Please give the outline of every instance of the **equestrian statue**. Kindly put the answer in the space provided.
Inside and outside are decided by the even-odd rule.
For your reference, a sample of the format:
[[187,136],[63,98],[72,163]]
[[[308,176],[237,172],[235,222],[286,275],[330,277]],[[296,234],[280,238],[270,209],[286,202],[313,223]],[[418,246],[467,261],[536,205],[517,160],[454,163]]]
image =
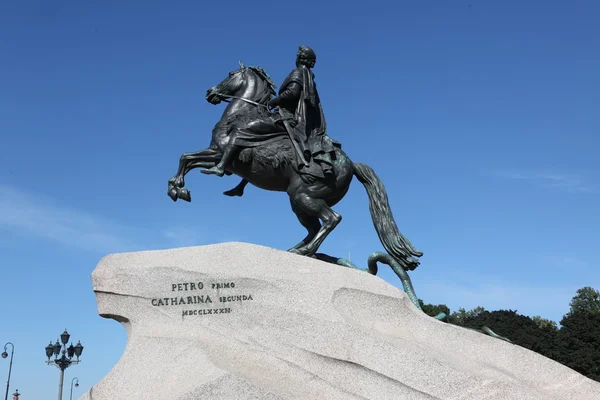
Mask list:
[[[174,200],[191,201],[191,194],[185,187],[184,176],[192,170],[200,167],[203,173],[220,176],[236,174],[242,178],[238,186],[223,193],[229,196],[242,196],[248,182],[263,190],[287,192],[294,213],[308,232],[307,236],[288,251],[343,266],[358,268],[349,261],[317,252],[322,243],[341,221],[342,216],[332,209],[347,193],[354,176],[363,184],[367,192],[370,212],[375,229],[386,252],[375,252],[370,255],[366,272],[376,275],[378,262],[389,265],[400,279],[404,290],[414,305],[422,310],[407,272],[416,268],[423,253],[415,248],[400,232],[394,220],[385,188],[371,167],[364,164],[352,162],[342,149],[340,143],[328,136],[326,123],[313,71],[316,61],[315,51],[307,46],[300,46],[296,56],[296,64],[276,94],[276,86],[264,69],[256,66],[244,66],[240,61],[240,68],[230,72],[223,81],[207,90],[205,99],[212,104],[229,102],[220,119],[214,127],[209,148],[195,152],[185,153],[181,156],[177,174],[168,181],[168,195]],[[509,340],[483,328],[483,332],[500,339]],[[434,317],[441,320],[447,318],[443,312]]]
[[384,186],[370,166],[352,162],[342,149],[340,143],[327,136],[327,128],[312,69],[317,61],[315,51],[306,46],[300,46],[296,56],[296,66],[285,80],[276,97],[275,85],[263,68],[240,64],[240,68],[229,73],[223,81],[206,92],[206,100],[213,104],[229,101],[224,113],[213,129],[211,143],[207,149],[181,155],[178,172],[168,183],[168,193],[173,201],[180,199],[191,202],[190,192],[185,188],[184,177],[191,169],[202,168],[204,173],[220,176],[234,174],[242,177],[242,181],[236,188],[224,193],[231,196],[241,196],[247,183],[266,190],[288,193],[292,209],[308,232],[307,236],[288,251],[306,256],[314,257],[322,243],[341,221],[342,216],[332,209],[346,194],[354,175],[364,185],[368,193],[373,223],[385,250],[404,270],[414,270],[419,264],[418,257],[423,255],[400,232],[393,218]]

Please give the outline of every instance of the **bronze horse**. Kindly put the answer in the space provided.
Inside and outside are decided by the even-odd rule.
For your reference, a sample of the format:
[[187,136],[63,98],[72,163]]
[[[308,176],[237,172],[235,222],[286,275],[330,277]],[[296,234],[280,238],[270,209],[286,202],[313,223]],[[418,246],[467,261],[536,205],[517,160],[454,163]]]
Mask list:
[[[247,147],[235,154],[231,163],[226,169],[228,175],[234,174],[243,178],[241,189],[247,182],[265,190],[285,192],[289,195],[292,209],[308,232],[307,236],[288,251],[307,256],[314,256],[325,239],[341,221],[342,217],[331,208],[345,196],[354,175],[365,186],[368,195],[370,212],[376,231],[386,251],[404,270],[414,270],[419,264],[417,257],[423,256],[399,231],[392,215],[385,188],[373,170],[365,164],[353,163],[340,147],[336,147],[333,166],[334,173],[331,179],[305,180],[298,172],[291,140],[285,131],[267,133],[262,140],[258,135],[255,147]],[[184,177],[188,172],[196,168],[212,168],[220,161],[223,149],[228,144],[230,131],[243,127],[246,122],[255,118],[268,116],[271,112],[266,104],[275,93],[275,85],[261,67],[244,66],[240,64],[240,68],[229,73],[223,81],[207,91],[206,100],[214,105],[224,101],[229,102],[220,120],[214,127],[209,147],[201,151],[185,153],[181,156],[177,175],[168,181],[168,193],[174,202],[179,198],[191,202],[190,192],[185,188]],[[231,195],[239,192],[233,190],[225,193]]]

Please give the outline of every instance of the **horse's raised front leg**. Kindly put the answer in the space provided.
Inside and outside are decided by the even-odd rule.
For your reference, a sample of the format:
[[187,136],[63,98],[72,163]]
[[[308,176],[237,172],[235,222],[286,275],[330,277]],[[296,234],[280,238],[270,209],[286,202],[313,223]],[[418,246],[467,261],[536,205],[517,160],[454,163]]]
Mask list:
[[305,194],[297,194],[291,198],[295,206],[308,216],[318,218],[322,223],[315,235],[309,229],[309,235],[300,243],[288,251],[298,254],[309,256],[313,256],[318,250],[320,246],[328,235],[332,232],[342,219],[342,216],[331,209],[323,199],[314,199]]
[[168,181],[168,194],[174,202],[179,198],[186,201],[191,201],[191,193],[186,189],[184,189],[185,184],[184,177],[190,171],[196,168],[209,168],[215,165],[220,159],[220,153],[216,150],[212,148],[208,148],[197,152],[185,153],[180,157],[179,167],[177,174]]

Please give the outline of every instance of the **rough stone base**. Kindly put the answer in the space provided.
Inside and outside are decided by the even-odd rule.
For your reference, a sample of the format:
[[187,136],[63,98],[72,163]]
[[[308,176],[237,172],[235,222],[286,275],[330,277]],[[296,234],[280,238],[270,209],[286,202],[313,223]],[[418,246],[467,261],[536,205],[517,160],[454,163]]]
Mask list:
[[87,400],[303,399],[425,399],[600,400],[600,384],[554,361],[515,345],[435,320],[416,309],[401,290],[369,274],[269,248],[241,243],[226,243],[217,245],[110,255],[102,259],[92,275],[100,315],[121,322],[128,331],[128,343],[123,356],[107,376],[81,398]]

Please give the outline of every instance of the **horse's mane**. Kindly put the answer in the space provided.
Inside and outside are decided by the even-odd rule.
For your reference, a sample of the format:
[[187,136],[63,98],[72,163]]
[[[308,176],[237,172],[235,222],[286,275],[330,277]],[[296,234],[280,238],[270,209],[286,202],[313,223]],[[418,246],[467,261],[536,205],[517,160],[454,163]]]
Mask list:
[[262,67],[256,66],[248,66],[245,68],[247,68],[255,72],[260,77],[267,82],[269,89],[271,94],[274,95],[276,94],[275,89],[277,87],[276,85],[268,74]]

